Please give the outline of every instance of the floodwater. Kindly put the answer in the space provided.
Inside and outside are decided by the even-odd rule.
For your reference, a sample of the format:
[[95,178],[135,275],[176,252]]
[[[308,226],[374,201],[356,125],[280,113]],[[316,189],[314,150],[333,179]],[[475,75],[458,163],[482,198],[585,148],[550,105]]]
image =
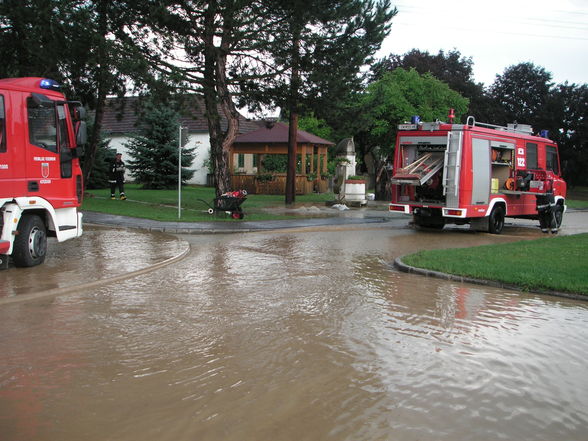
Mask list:
[[[375,227],[346,227],[210,236],[182,236],[192,247],[187,258],[148,274],[81,292],[0,306],[0,440],[139,440],[143,441],[214,440],[586,440],[588,436],[588,378],[585,367],[588,350],[588,303],[426,278],[398,272],[388,265],[396,257],[421,248],[459,247],[540,236],[536,231],[513,228],[498,236],[455,230],[426,233],[382,225]],[[147,246],[129,241],[122,252],[140,259]],[[31,276],[60,269],[51,265],[30,270]],[[90,231],[86,238],[100,242],[101,230]],[[12,278],[17,270],[12,269],[0,274]],[[111,235],[98,249],[110,247]],[[173,239],[169,248],[181,248]]]

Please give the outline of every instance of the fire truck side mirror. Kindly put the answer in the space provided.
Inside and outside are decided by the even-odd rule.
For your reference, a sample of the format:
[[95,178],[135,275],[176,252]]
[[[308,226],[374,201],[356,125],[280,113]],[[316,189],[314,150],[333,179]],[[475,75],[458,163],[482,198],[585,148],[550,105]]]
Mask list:
[[75,128],[76,134],[76,143],[78,147],[85,145],[87,142],[87,125],[85,121],[77,121],[76,124]]
[[80,121],[85,120],[87,116],[87,112],[84,106],[78,105],[80,106],[75,106],[73,110],[73,119],[76,121]]
[[49,98],[45,95],[37,93],[32,93],[32,100],[35,105],[39,107],[50,107],[54,106],[54,101]]

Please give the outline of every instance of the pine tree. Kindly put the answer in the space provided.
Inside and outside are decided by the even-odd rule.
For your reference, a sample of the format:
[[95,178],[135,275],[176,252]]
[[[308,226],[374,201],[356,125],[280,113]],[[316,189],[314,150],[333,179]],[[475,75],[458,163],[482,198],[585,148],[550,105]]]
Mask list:
[[[140,133],[132,138],[125,146],[128,150],[132,159],[127,161],[127,166],[135,180],[145,189],[169,189],[177,187],[178,177],[178,132],[179,122],[178,114],[171,107],[157,106],[147,104],[145,112],[141,119]],[[183,184],[193,176],[194,171],[186,169],[192,164],[195,157],[194,148],[184,148],[182,150],[182,170],[181,175]]]

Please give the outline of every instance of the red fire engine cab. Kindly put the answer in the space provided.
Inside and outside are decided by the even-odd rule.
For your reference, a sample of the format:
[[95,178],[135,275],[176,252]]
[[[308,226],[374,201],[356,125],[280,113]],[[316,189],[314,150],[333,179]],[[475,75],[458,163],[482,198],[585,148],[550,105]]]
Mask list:
[[15,266],[26,267],[37,265],[44,262],[47,248],[47,237],[54,237],[60,242],[82,235],[82,215],[78,210],[83,196],[83,180],[78,157],[82,146],[86,141],[85,110],[79,102],[67,101],[55,81],[41,78],[0,79],[0,268],[7,268],[10,255]]
[[442,229],[446,223],[470,224],[473,229],[498,234],[502,232],[505,217],[538,219],[543,232],[551,231],[555,233],[561,224],[565,208],[566,184],[561,177],[557,145],[547,138],[547,132],[535,137],[530,126],[513,124],[503,127],[476,122],[471,115],[465,124],[434,122],[421,122],[414,116],[410,124],[400,124],[396,140],[392,184],[392,200],[388,210],[412,215],[415,226]]

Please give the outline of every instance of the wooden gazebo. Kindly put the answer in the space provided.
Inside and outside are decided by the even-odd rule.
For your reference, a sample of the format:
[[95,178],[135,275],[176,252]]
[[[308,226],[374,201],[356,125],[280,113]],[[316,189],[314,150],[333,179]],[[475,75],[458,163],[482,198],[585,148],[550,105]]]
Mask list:
[[[231,188],[243,189],[252,194],[285,194],[286,173],[269,173],[263,169],[264,156],[268,155],[283,154],[288,155],[288,136],[289,126],[283,122],[268,123],[259,129],[239,135],[235,140],[230,151]],[[296,179],[296,194],[306,194],[314,191],[326,192],[328,188],[328,183],[326,179],[327,167],[327,155],[328,147],[334,143],[298,129],[297,138],[297,153],[300,157],[301,166],[297,168]],[[256,172],[235,173],[235,159],[236,155],[258,155],[257,168]]]

